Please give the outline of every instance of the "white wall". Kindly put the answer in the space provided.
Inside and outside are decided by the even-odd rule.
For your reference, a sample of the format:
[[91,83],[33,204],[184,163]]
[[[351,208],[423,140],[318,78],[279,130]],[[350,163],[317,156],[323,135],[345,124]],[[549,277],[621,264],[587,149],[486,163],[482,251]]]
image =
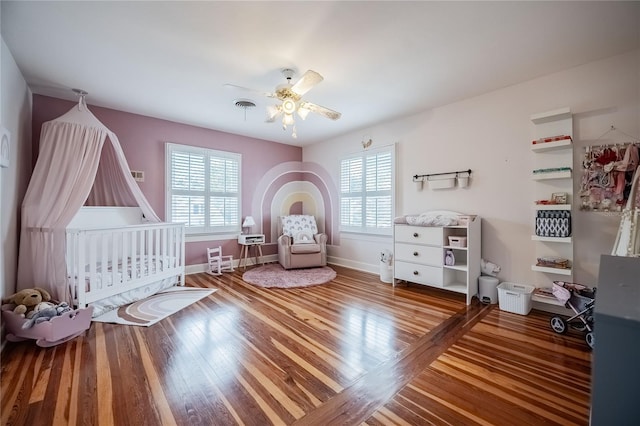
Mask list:
[[[375,147],[397,142],[396,215],[414,214],[433,209],[449,209],[479,215],[483,218],[482,233],[482,257],[502,266],[501,280],[536,284],[536,274],[530,270],[535,254],[531,236],[533,232],[533,182],[529,179],[533,164],[533,155],[530,149],[533,131],[530,115],[569,106],[574,114],[574,197],[581,177],[580,163],[584,145],[628,141],[624,136],[614,132],[597,141],[612,125],[629,134],[640,137],[640,51],[636,51],[557,73],[393,121],[303,148],[303,161],[318,163],[329,171],[338,186],[339,178],[338,158],[345,154],[360,151],[363,137],[372,137]],[[575,281],[590,285],[597,284],[599,255],[611,251],[619,221],[618,217],[601,213],[575,211],[573,223],[573,233],[575,241]],[[382,248],[391,248],[391,239],[365,238],[349,239],[342,236],[340,247],[331,247],[328,252],[333,261],[375,272],[378,267],[378,254]],[[468,188],[436,191],[427,189],[418,191],[411,179],[412,175],[454,171],[472,169],[472,178]]]
[[9,168],[0,168],[0,232],[2,244],[0,246],[0,296],[3,298],[15,292],[18,249],[20,207],[28,182],[31,172],[31,127],[32,95],[6,44],[1,39],[0,54],[0,124],[11,132],[10,163]]

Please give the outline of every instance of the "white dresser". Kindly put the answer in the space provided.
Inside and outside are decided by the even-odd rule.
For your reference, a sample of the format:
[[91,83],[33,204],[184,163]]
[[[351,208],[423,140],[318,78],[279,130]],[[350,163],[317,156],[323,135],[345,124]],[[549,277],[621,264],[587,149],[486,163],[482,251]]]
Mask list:
[[[465,226],[427,227],[402,224],[395,224],[394,229],[394,283],[398,280],[430,286],[465,294],[467,304],[471,304],[471,298],[478,293],[478,278],[480,274],[481,248],[481,218],[477,216]],[[457,244],[451,246],[449,236],[458,241],[467,240],[465,246],[461,247]],[[445,258],[447,251],[451,251],[455,260],[445,265]]]

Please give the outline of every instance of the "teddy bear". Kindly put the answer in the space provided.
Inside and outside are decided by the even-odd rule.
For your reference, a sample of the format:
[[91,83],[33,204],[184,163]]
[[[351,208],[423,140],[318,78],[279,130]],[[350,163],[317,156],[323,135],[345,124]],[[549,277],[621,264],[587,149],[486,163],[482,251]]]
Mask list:
[[49,302],[51,298],[50,294],[44,289],[36,287],[31,289],[25,289],[18,292],[9,297],[5,302],[11,304],[15,305],[13,312],[19,315],[26,315],[35,309],[41,302]]

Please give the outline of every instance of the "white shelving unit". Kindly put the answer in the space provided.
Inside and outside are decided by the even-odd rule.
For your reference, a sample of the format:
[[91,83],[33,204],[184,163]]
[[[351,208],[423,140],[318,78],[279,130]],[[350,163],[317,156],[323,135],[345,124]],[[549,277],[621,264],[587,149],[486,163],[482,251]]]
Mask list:
[[[573,140],[566,139],[557,141],[531,144],[533,159],[533,170],[544,169],[570,169],[540,173],[532,173],[532,179],[534,183],[534,200],[532,200],[532,209],[534,213],[532,219],[532,239],[535,245],[535,257],[532,263],[531,269],[536,272],[535,287],[551,287],[554,280],[572,281],[573,273],[573,239],[571,235],[566,237],[546,237],[535,235],[535,217],[537,212],[542,210],[569,211],[573,217],[573,181],[572,177],[573,157]],[[536,140],[563,135],[573,137],[573,124],[571,111],[568,107],[530,116],[534,128],[532,140]],[[569,260],[571,268],[565,269],[541,266],[536,265],[538,257],[557,257]],[[567,204],[535,204],[536,200],[550,200],[553,193],[567,193]],[[534,296],[532,301],[548,305],[557,305],[556,308],[562,306],[562,303]]]
[[541,204],[533,204],[532,207],[535,210],[570,210],[572,205],[568,204],[545,204],[547,205]]
[[[399,224],[394,225],[394,281],[400,280],[443,289],[466,295],[466,303],[470,305],[472,297],[478,294],[478,277],[480,276],[481,220],[477,215],[467,226],[424,227]],[[466,247],[453,246],[449,244],[449,236],[466,237]],[[454,265],[446,265],[444,261],[447,250],[453,250],[455,261]]]
[[543,180],[560,179],[564,179],[571,178],[572,176],[572,172],[570,171],[559,171],[555,172],[547,172],[543,174],[532,174],[532,179],[535,180],[539,181]]

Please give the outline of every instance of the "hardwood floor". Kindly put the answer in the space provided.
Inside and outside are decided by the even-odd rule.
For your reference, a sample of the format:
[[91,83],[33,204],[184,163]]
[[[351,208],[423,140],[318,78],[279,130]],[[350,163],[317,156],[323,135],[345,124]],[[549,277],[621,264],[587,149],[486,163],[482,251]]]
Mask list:
[[410,425],[556,425],[588,425],[591,355],[581,333],[571,331],[566,337],[551,332],[547,314],[534,311],[527,317],[500,311],[497,306],[476,303],[466,307],[461,296],[415,286],[395,288],[379,282],[377,276],[334,266],[339,276],[330,284],[300,289],[262,289],[243,282],[239,271],[214,277],[202,273],[186,277],[188,286],[218,288],[214,294],[148,328],[94,323],[83,336],[49,349],[38,348],[33,342],[7,343],[1,357],[1,420],[7,425],[290,425]]

